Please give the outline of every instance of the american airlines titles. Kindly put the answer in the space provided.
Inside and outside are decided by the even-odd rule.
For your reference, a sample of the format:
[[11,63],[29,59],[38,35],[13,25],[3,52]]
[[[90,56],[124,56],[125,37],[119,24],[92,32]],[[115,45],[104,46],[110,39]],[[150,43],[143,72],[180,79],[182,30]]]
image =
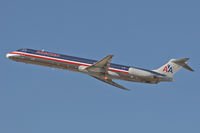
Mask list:
[[58,54],[50,53],[41,51],[37,51],[36,53],[46,55],[58,57],[60,57],[60,55]]

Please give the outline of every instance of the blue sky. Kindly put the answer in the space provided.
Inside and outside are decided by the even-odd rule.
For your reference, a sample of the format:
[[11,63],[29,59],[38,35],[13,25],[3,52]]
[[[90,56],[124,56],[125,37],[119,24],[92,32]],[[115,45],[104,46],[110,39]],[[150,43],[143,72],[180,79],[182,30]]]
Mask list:
[[[94,0],[87,0],[83,1],[79,0],[68,1],[36,0],[32,1],[22,0],[9,0],[0,2],[0,62],[1,66],[0,73],[0,132],[5,133],[53,133],[57,132],[64,133],[68,132],[75,133],[85,132],[90,133],[100,133],[105,132],[122,133],[144,133],[148,132],[157,133],[178,133],[176,132],[186,133],[190,132],[195,133],[200,133],[200,108],[199,104],[200,98],[199,81],[200,83],[199,71],[200,27],[199,6],[200,2],[196,1],[135,1],[129,0],[125,1],[107,0],[96,1]],[[172,58],[191,57],[189,64],[196,70],[194,73],[184,70],[182,70],[175,75],[175,82],[171,83],[161,83],[157,85],[153,85],[122,81],[117,82],[133,90],[127,92],[103,83],[86,75],[78,73],[14,62],[5,58],[6,53],[13,51],[21,48],[44,49],[48,51],[94,59],[100,59],[109,54],[115,54],[112,62],[150,69],[158,68]]]

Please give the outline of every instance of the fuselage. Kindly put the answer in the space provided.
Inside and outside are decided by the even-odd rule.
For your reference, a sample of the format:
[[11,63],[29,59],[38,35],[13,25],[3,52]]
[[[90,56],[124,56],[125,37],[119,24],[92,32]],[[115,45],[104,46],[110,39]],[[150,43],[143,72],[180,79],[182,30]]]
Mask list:
[[[7,54],[7,58],[11,59],[15,61],[22,62],[30,64],[33,64],[45,66],[62,69],[68,70],[85,73],[85,74],[92,75],[91,73],[86,73],[88,72],[84,71],[85,68],[90,66],[97,62],[96,60],[87,59],[78,57],[71,56],[60,54],[44,51],[29,49],[21,49],[16,51]],[[136,82],[148,83],[155,84],[162,81],[173,81],[173,79],[162,74],[149,70],[133,67],[122,65],[111,63],[109,69],[108,67],[108,72],[107,76],[112,79],[118,79]]]

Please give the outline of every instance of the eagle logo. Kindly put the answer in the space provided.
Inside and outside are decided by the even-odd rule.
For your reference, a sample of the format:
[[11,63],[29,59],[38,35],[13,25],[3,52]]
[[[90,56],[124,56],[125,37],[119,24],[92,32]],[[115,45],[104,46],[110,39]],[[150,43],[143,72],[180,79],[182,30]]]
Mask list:
[[173,73],[173,67],[172,69],[171,65],[168,65],[164,67],[163,72],[169,72]]

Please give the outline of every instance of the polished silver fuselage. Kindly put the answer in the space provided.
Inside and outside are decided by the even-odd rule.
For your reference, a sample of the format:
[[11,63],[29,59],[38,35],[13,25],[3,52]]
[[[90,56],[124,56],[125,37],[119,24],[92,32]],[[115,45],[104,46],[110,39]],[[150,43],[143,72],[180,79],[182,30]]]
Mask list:
[[[49,57],[49,55],[39,55],[34,53],[30,54],[31,53],[15,51],[7,54],[7,58],[11,59],[18,62],[22,62],[30,64],[34,64],[44,66],[61,69],[84,73],[89,75],[92,76],[100,77],[100,79],[102,75],[97,71],[91,72],[85,71],[85,67],[86,68],[92,65],[92,64],[85,63],[80,61],[78,62],[73,60],[60,59],[57,57]],[[113,68],[112,65],[109,68],[107,73],[106,76],[111,79],[117,79],[135,82],[139,82],[146,83],[155,84],[162,81],[173,81],[173,78],[157,73],[153,71],[141,69],[140,68],[130,67],[125,66],[119,65],[120,66],[119,68],[115,68],[113,64]],[[92,61],[95,63],[95,62],[93,59]]]

